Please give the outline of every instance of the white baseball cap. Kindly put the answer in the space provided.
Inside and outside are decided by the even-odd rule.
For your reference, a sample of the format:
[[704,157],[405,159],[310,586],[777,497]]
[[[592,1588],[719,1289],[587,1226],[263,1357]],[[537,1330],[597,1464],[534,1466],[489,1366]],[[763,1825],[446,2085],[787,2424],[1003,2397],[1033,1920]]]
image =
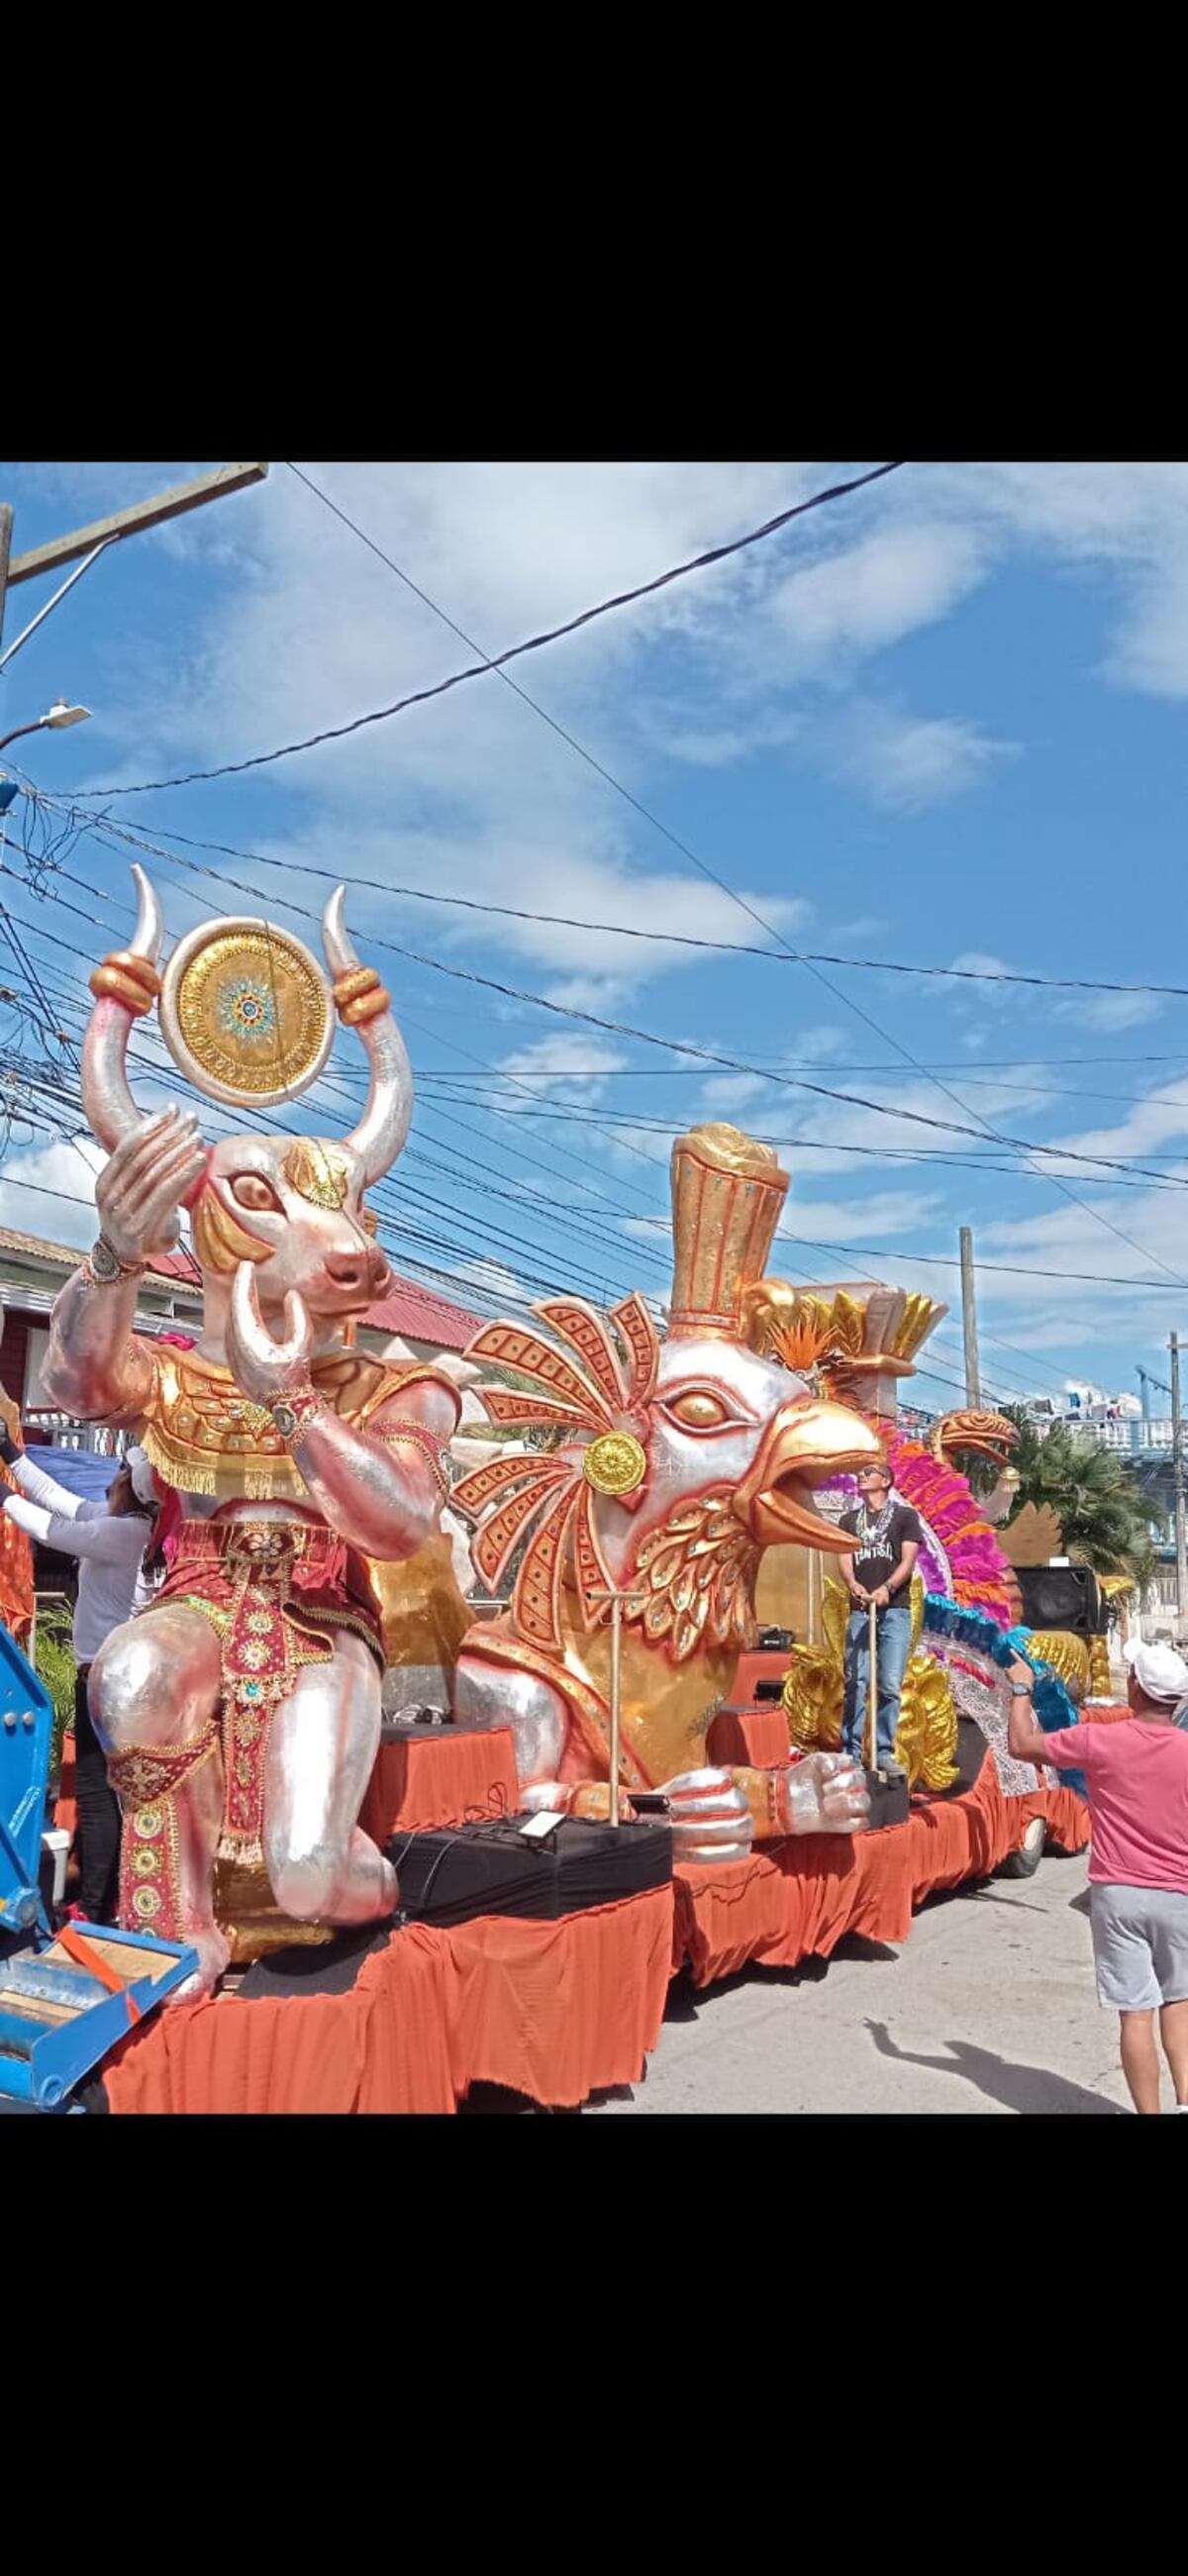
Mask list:
[[[138,1501],[145,1505],[155,1504],[157,1498],[151,1463],[143,1449],[135,1446],[128,1449],[123,1463],[131,1473],[133,1489]],[[1188,1671],[1185,1675],[1185,1689],[1188,1689]]]
[[1176,1703],[1188,1695],[1188,1664],[1171,1646],[1131,1639],[1123,1646],[1123,1656],[1147,1697],[1156,1702]]

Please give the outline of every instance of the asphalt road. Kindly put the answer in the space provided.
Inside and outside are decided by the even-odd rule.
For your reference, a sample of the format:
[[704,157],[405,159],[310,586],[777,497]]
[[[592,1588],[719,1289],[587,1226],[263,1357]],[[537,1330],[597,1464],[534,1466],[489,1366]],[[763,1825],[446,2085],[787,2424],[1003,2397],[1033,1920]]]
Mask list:
[[699,1994],[683,1976],[671,1990],[666,2022],[643,2084],[589,2106],[601,2115],[696,2112],[1111,2114],[1130,2107],[1117,2056],[1118,2021],[1095,2002],[1087,1908],[1087,1855],[1074,1859],[1046,1858],[1031,1881],[974,1884],[927,1901],[900,1951],[855,1938],[844,1941],[828,1963],[810,1959],[794,1972],[752,1971]]

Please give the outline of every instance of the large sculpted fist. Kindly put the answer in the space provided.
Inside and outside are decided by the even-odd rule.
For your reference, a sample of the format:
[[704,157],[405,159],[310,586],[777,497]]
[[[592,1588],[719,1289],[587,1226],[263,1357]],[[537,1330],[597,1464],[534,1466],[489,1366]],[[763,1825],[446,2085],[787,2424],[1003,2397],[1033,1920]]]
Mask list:
[[863,1771],[848,1755],[838,1752],[813,1752],[782,1775],[780,1801],[787,1834],[852,1833],[864,1830],[869,1823],[870,1803]]
[[195,1117],[172,1109],[150,1120],[118,1143],[97,1179],[95,1193],[102,1237],[120,1262],[132,1267],[148,1261],[154,1252],[177,1242],[179,1206],[204,1169],[205,1154]]
[[732,1860],[746,1856],[753,1838],[754,1822],[748,1802],[726,1768],[707,1766],[677,1776],[664,1784],[673,1834],[674,1859]]

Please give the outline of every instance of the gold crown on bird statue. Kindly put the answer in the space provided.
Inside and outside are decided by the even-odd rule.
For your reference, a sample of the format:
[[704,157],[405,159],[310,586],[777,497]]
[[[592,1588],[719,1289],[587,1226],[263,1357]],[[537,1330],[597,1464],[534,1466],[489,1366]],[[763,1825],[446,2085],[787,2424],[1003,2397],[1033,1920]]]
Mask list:
[[907,1292],[873,1284],[853,1293],[840,1289],[830,1294],[799,1289],[774,1276],[750,1282],[741,1298],[741,1331],[750,1348],[778,1359],[796,1373],[811,1375],[834,1394],[861,1403],[873,1380],[914,1376],[916,1354],[948,1310],[920,1292]]
[[670,1336],[738,1335],[744,1289],[762,1277],[788,1187],[788,1175],[781,1169],[775,1151],[728,1124],[706,1124],[675,1141],[671,1161],[674,1267],[669,1323]]

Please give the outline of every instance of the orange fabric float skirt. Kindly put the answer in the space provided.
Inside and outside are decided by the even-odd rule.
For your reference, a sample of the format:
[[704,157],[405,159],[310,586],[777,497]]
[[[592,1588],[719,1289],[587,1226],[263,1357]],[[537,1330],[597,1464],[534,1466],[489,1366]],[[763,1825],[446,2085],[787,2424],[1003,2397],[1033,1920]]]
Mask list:
[[516,1814],[520,1803],[513,1738],[509,1727],[464,1731],[448,1725],[421,1729],[398,1740],[381,1744],[359,1820],[363,1830],[384,1850],[396,1833],[460,1825]]
[[347,1629],[361,1636],[383,1670],[384,1653],[380,1618],[365,1566],[323,1523],[214,1517],[211,1521],[183,1520],[170,1573],[142,1618],[151,1620],[169,1602],[192,1608],[213,1626],[220,1640],[223,1689],[220,1714],[200,1740],[146,1747],[108,1758],[109,1777],[123,1807],[120,1914],[123,1925],[176,1938],[180,1932],[176,1795],[187,1778],[217,1749],[222,1750],[226,1788],[220,1856],[248,1866],[261,1864],[265,1759],[272,1713],[291,1695],[301,1667],[330,1660],[336,1635]]
[[228,1998],[168,2009],[125,2043],[103,2071],[112,2113],[452,2113],[473,2082],[497,2083],[552,2108],[574,2108],[594,2091],[637,2082],[660,2033],[669,1981],[672,1944],[672,1890],[667,1886],[547,1923],[491,1916],[450,1928],[407,1924],[365,1963],[350,1993],[245,2001]]
[[987,1875],[1022,1844],[1029,1823],[1042,1815],[1053,1843],[1072,1854],[1089,1842],[1089,1811],[1073,1791],[1057,1787],[1007,1799],[998,1785],[994,1762],[988,1755],[975,1786],[963,1795],[916,1806],[907,1824],[852,1838],[815,1836],[773,1844],[737,1865],[677,1870],[673,1971],[688,1963],[696,1985],[705,1986],[752,1963],[788,1969],[810,1955],[829,1956],[846,1933],[898,1945],[907,1938],[914,1909],[933,1891]]

